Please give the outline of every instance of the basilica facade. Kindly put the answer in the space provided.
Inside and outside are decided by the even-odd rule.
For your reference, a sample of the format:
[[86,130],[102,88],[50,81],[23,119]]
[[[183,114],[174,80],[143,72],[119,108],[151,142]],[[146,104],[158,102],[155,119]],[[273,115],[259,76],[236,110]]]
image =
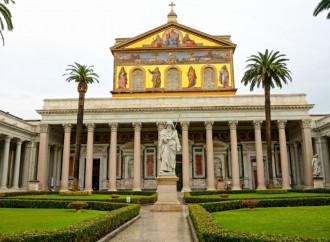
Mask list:
[[[110,49],[114,57],[114,68],[112,97],[100,98],[87,98],[85,102],[84,121],[85,127],[79,167],[79,186],[81,190],[157,190],[156,179],[160,166],[158,156],[158,136],[167,121],[172,120],[178,132],[182,149],[176,154],[176,173],[179,178],[178,191],[203,190],[212,190],[226,188],[237,189],[265,189],[268,183],[268,167],[266,156],[264,95],[236,95],[233,60],[236,44],[231,42],[230,36],[213,36],[180,24],[176,21],[176,14],[172,11],[168,16],[168,23],[133,38],[118,38]],[[0,111],[0,152],[1,158],[0,191],[27,190],[29,181],[39,181],[39,190],[69,190],[72,184],[75,136],[78,101],[75,97],[66,99],[45,99],[43,107],[37,111],[41,116],[41,120],[32,121],[24,120]],[[286,188],[314,188],[312,160],[314,154],[318,154],[321,164],[321,176],[325,187],[330,187],[330,164],[329,157],[330,115],[309,115],[314,105],[307,103],[306,94],[271,94],[272,116],[272,166],[275,186]]]

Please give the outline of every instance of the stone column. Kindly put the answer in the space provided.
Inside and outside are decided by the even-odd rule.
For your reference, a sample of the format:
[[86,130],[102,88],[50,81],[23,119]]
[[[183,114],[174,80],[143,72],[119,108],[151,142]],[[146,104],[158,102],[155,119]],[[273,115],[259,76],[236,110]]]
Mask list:
[[[156,122],[158,133],[158,141],[159,143],[159,139],[161,131],[165,128],[165,122]],[[159,154],[157,154],[157,176],[158,176],[160,171],[161,165],[160,159],[158,159],[159,155]],[[157,149],[157,152],[159,153],[159,149]]]
[[290,177],[289,168],[287,147],[285,130],[286,120],[277,120],[277,124],[279,133],[280,151],[281,162],[282,180],[282,188],[287,189],[291,189],[290,182]]
[[228,122],[230,129],[231,149],[231,157],[232,175],[232,179],[233,183],[232,186],[232,190],[241,190],[240,184],[239,171],[238,153],[237,142],[237,132],[236,128],[237,128],[238,121],[230,121]]
[[60,183],[61,171],[61,166],[62,160],[61,156],[62,152],[62,148],[60,145],[58,148],[57,155],[56,172],[56,176],[55,187],[60,187]]
[[206,130],[206,139],[207,159],[207,190],[215,190],[214,173],[214,163],[213,144],[213,139],[212,130],[214,122],[212,121],[207,121],[204,123]]
[[93,190],[92,186],[92,182],[93,164],[93,149],[94,135],[94,131],[95,125],[92,123],[88,123],[90,124],[86,124],[88,135],[87,133],[87,138],[86,157],[85,178],[85,185],[84,190],[88,191],[92,191]]
[[55,191],[56,185],[56,179],[58,163],[58,154],[59,156],[58,152],[59,148],[57,145],[54,145],[53,148],[53,168],[52,173],[50,179],[51,181],[53,177],[53,188]]
[[182,192],[189,192],[191,191],[190,187],[190,183],[189,160],[189,149],[188,136],[189,122],[181,122],[182,134],[182,175],[183,183]]
[[301,179],[301,166],[299,157],[298,152],[298,147],[299,143],[297,142],[293,142],[294,152],[295,159],[296,163],[296,181],[297,185],[301,186],[300,185],[302,184]]
[[321,136],[323,137],[319,137],[318,142],[319,143],[321,152],[320,151],[319,160],[320,158],[323,164],[323,172],[325,180],[325,185],[327,189],[330,185],[330,170],[329,155],[328,140],[326,136]]
[[[118,123],[112,122],[114,123],[109,123],[109,125],[111,129],[111,133],[110,152],[110,161],[109,168],[110,170],[109,175],[110,173],[109,182],[109,191],[116,191],[117,189],[116,190],[117,166],[117,137]],[[134,163],[134,173],[135,171],[135,161]],[[134,148],[135,150],[135,145]],[[135,160],[135,155],[134,158]],[[135,173],[134,176],[135,178]]]
[[134,132],[134,168],[133,187],[133,191],[141,191],[140,178],[140,166],[141,160],[140,162],[141,152],[141,144],[140,140],[142,124],[138,122],[134,123],[133,122]]
[[70,147],[71,129],[71,124],[65,124],[63,125],[64,129],[64,137],[63,156],[62,168],[61,185],[61,190],[64,191],[68,190],[69,169],[70,153]]
[[22,141],[23,140],[19,139],[17,141],[15,157],[14,175],[13,178],[13,189],[19,189],[18,182],[19,184],[19,173],[20,169],[21,155],[21,149]]
[[32,146],[30,156],[29,173],[28,177],[28,181],[37,179],[36,178],[36,170],[37,150],[37,143],[34,139],[31,143]]
[[39,152],[38,163],[37,180],[41,181],[40,182],[39,185],[39,189],[42,190],[46,190],[47,188],[47,169],[49,142],[49,125],[47,124],[40,124],[40,139]]
[[306,189],[310,189],[314,187],[313,174],[312,160],[313,156],[312,140],[311,135],[311,120],[307,119],[306,120],[302,120],[301,124],[302,136],[302,149],[304,154],[305,172],[306,182],[305,187]]
[[23,167],[22,180],[22,189],[27,189],[28,187],[29,168],[30,164],[30,160],[32,148],[32,142],[29,142],[25,144],[24,161]]
[[257,173],[257,178],[258,180],[257,189],[266,189],[265,180],[264,164],[263,160],[262,143],[261,132],[262,120],[257,120],[253,122],[255,134],[255,147],[256,153]]
[[1,175],[1,179],[0,190],[4,190],[7,189],[7,183],[8,171],[9,159],[10,141],[13,138],[10,136],[6,136],[5,139],[5,143],[3,155],[3,161]]

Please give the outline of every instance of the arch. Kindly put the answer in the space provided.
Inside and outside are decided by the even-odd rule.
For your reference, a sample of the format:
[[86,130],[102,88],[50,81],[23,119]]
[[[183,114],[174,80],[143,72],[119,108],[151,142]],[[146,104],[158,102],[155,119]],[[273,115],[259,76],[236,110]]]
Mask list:
[[[164,80],[164,84],[165,90],[175,91],[183,89],[182,88],[182,73],[181,69],[177,66],[171,65],[172,66],[168,66],[165,70]],[[168,84],[168,72],[172,70],[170,69],[174,69],[178,71],[178,84],[177,89],[169,89]]]
[[[140,92],[145,90],[146,80],[146,74],[144,69],[140,67],[134,67],[130,69],[129,82],[129,90],[132,92]],[[134,71],[138,71],[138,70],[142,71],[142,78],[140,86],[139,84],[140,88],[139,90],[134,90],[133,79]]]
[[[201,83],[202,89],[207,90],[217,89],[218,88],[217,75],[217,70],[215,66],[213,65],[204,65],[201,69],[200,75],[201,77]],[[213,70],[213,74],[214,84],[213,88],[209,87],[210,88],[206,88],[205,81],[207,80],[204,80],[204,72],[206,69],[207,71],[209,67],[211,69]]]

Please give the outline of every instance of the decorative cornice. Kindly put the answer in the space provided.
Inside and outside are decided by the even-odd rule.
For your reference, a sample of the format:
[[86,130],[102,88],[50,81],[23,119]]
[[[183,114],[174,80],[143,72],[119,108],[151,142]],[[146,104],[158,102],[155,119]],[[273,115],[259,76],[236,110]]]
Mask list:
[[212,130],[214,122],[215,121],[205,121],[204,123],[206,130]]
[[238,121],[229,121],[228,123],[230,130],[236,130],[238,123]]
[[132,123],[132,124],[134,128],[135,132],[140,132],[142,127],[142,123],[140,122],[136,122]]
[[160,122],[156,122],[157,128],[158,131],[162,131],[165,127],[165,122],[163,121],[158,121]]
[[306,129],[311,128],[311,120],[309,119],[304,119],[306,120],[302,120],[301,123],[301,128]]
[[278,127],[278,129],[285,129],[285,128],[287,121],[288,120],[277,120],[276,123]]
[[95,126],[95,124],[93,123],[88,123],[84,125],[87,127],[87,131],[90,132],[94,132]]
[[71,131],[71,129],[72,125],[70,124],[63,124],[63,126],[65,133],[70,133]]
[[[254,111],[264,111],[264,105],[256,105],[254,106],[213,106],[207,107],[203,106],[197,107],[159,107],[137,108],[116,108],[94,109],[84,109],[84,113],[100,113],[123,112],[137,113],[141,112],[156,112],[158,113],[160,109],[165,112],[182,111],[214,111],[229,110],[238,111],[242,110],[243,111],[247,110]],[[272,106],[271,109],[274,110],[310,110],[315,105],[291,105],[287,106],[283,105],[279,105],[277,106]],[[37,110],[38,113],[42,115],[47,114],[77,114],[77,109],[58,109],[56,110]]]
[[109,125],[112,133],[113,132],[117,132],[118,128],[118,123],[114,122],[110,122]]
[[49,131],[49,125],[47,124],[41,124],[39,125],[40,129],[40,133],[48,133]]
[[254,120],[253,122],[252,120],[252,125],[253,125],[255,129],[261,129],[263,121],[264,120]]

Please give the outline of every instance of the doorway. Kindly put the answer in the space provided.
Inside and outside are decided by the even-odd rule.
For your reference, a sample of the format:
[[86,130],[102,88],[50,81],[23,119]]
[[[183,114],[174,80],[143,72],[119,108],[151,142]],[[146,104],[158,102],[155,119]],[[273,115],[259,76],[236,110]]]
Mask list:
[[94,191],[97,190],[99,190],[99,187],[100,183],[99,185],[100,169],[100,159],[93,159],[93,165],[92,182],[92,187]]
[[181,154],[177,154],[176,157],[176,163],[175,172],[179,179],[177,183],[177,191],[181,191],[183,186],[182,177],[182,156]]

